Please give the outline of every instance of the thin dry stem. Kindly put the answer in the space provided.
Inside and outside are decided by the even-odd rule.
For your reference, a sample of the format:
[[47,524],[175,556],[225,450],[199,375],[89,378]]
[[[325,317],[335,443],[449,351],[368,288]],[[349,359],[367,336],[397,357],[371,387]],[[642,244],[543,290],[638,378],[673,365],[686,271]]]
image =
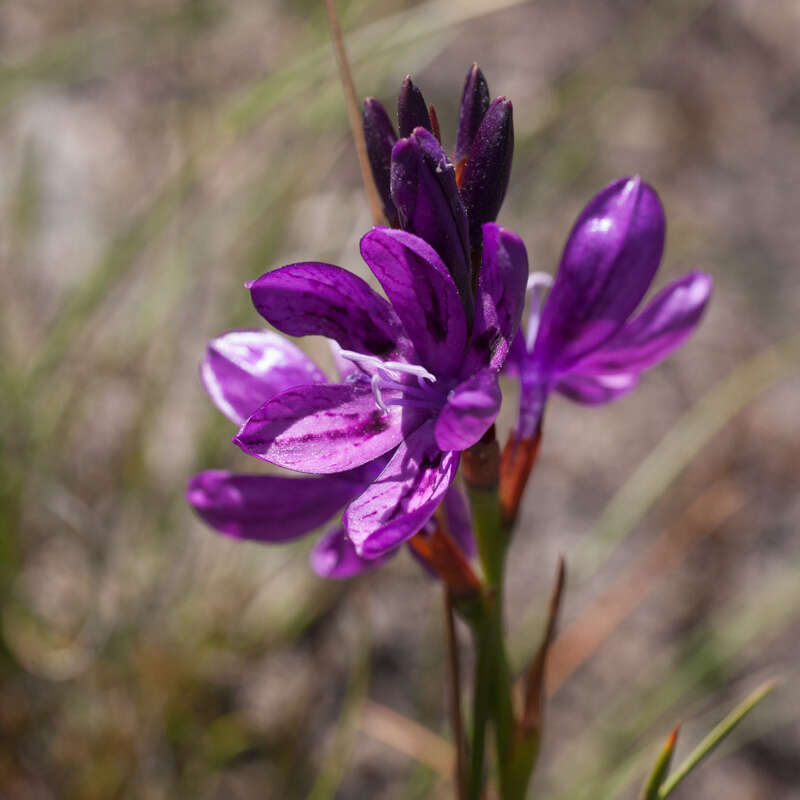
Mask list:
[[385,224],[381,201],[373,179],[362,128],[359,105],[348,61],[334,0],[324,0],[324,4],[336,58],[339,75],[344,93],[352,135],[361,173],[362,181],[375,225]]

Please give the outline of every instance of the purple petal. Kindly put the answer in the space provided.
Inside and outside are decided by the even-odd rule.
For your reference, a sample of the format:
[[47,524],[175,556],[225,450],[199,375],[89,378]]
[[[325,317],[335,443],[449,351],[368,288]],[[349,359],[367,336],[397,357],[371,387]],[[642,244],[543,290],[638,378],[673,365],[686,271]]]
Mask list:
[[477,373],[463,382],[450,392],[447,401],[436,420],[435,435],[437,445],[444,451],[459,451],[464,450],[476,443],[489,428],[496,418],[502,400],[496,372],[487,369]]
[[495,220],[503,202],[509,182],[514,147],[513,112],[511,101],[501,96],[492,103],[485,115],[467,156],[461,179],[460,193],[468,214],[470,239],[473,248],[480,244],[481,226],[485,223]]
[[467,333],[465,316],[459,295],[452,277],[434,249],[420,238],[404,231],[376,227],[361,239],[361,255],[380,282],[401,321],[419,356],[420,363],[436,375],[453,376],[463,360]]
[[385,563],[392,553],[373,559],[367,559],[359,556],[353,544],[348,537],[343,527],[340,526],[331,530],[322,536],[315,544],[310,554],[310,563],[315,572],[321,577],[331,579],[346,579],[375,568]]
[[386,468],[367,490],[350,505],[344,515],[345,527],[358,552],[365,557],[376,557],[394,549],[419,531],[438,507],[457,470],[459,457],[456,453],[442,452],[434,442],[431,424],[426,424],[411,435],[400,445]]
[[391,198],[390,183],[391,151],[397,139],[394,128],[382,104],[374,98],[367,98],[363,103],[362,122],[367,152],[371,167],[372,175],[383,204],[384,212],[391,225],[397,219],[397,211]]
[[409,137],[415,128],[420,127],[432,132],[432,126],[427,106],[420,90],[412,81],[409,74],[403,82],[398,99],[398,124],[401,137]]
[[635,373],[623,373],[599,375],[584,374],[576,372],[562,377],[555,386],[557,391],[572,400],[586,405],[598,405],[612,401],[626,394],[636,387],[639,376]]
[[370,288],[364,280],[337,266],[314,262],[291,264],[267,273],[248,285],[255,307],[264,318],[281,331],[292,336],[319,335],[334,339],[342,348],[394,360],[400,352],[407,353],[411,347],[404,340],[402,325],[387,301]]
[[554,284],[543,311],[533,358],[544,372],[565,371],[579,359],[598,347],[616,333],[634,310],[650,286],[662,255],[665,231],[664,213],[656,191],[637,178],[620,180],[608,186],[593,199],[579,217],[569,237]]
[[526,348],[525,337],[520,329],[515,336],[509,349],[508,354],[500,374],[510,377],[519,378],[521,374],[523,364],[529,355]]
[[466,77],[461,103],[459,116],[456,146],[454,160],[457,165],[468,153],[477,132],[490,104],[490,99],[488,85],[484,76],[477,63],[473,63]]
[[280,335],[269,331],[231,331],[209,342],[205,358],[200,367],[201,379],[206,390],[218,409],[236,424],[240,425],[267,400],[293,386],[326,382],[326,376],[303,351]]
[[665,288],[652,299],[638,316],[629,322],[612,338],[576,366],[580,373],[604,374],[628,371],[639,372],[654,365],[665,358],[684,342],[700,322],[712,292],[713,280],[710,275],[695,270]]
[[466,556],[473,557],[476,553],[476,545],[472,525],[472,515],[466,497],[454,482],[449,488],[445,496],[444,505],[449,535],[453,537]]
[[528,274],[528,261],[524,243],[515,233],[494,223],[489,223],[483,227],[484,242],[481,268],[478,278],[476,297],[476,314],[471,343],[471,363],[499,370],[505,361],[519,326],[525,302],[525,292]]
[[[401,409],[393,405],[387,414],[378,409],[368,381],[344,384],[303,386],[293,388],[272,399],[256,411],[240,430],[234,441],[243,451],[255,457],[283,467],[305,473],[329,474],[351,469],[374,459],[394,447],[402,440]],[[384,400],[391,400],[394,393],[383,391]]]
[[423,239],[435,249],[452,274],[470,320],[472,313],[471,274],[469,254],[467,216],[456,185],[454,167],[433,135],[418,127],[409,138],[399,140],[393,149],[391,183],[392,198],[398,210],[401,227]]
[[519,414],[516,429],[516,434],[518,438],[526,439],[535,434],[541,423],[549,393],[553,388],[550,381],[545,382],[541,378],[529,356],[522,364],[520,380]]
[[267,542],[283,542],[299,537],[319,527],[365,489],[369,482],[363,475],[347,474],[312,478],[301,478],[266,475],[239,475],[219,470],[208,470],[195,475],[189,482],[186,494],[188,502],[206,523],[221,533],[232,537]]

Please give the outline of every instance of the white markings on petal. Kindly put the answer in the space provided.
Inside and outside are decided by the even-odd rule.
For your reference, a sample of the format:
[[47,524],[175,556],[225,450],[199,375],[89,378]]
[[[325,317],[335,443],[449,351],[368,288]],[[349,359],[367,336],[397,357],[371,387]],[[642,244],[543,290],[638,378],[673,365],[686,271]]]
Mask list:
[[552,276],[544,272],[537,271],[531,273],[528,278],[526,289],[526,293],[530,293],[530,310],[528,324],[525,337],[526,347],[527,352],[531,352],[537,336],[542,306],[542,297],[544,290],[550,288],[554,280]]

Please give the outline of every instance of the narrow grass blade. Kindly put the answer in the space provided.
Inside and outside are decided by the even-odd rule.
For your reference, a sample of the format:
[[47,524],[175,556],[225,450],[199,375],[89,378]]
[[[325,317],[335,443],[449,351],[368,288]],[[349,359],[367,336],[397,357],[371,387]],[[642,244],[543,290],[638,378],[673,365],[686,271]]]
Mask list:
[[726,738],[745,716],[772,692],[776,685],[776,681],[769,681],[758,688],[717,725],[701,742],[660,789],[657,796],[658,800],[664,800],[699,764],[705,758]]
[[658,800],[658,793],[667,776],[674,752],[680,725],[679,723],[672,731],[664,745],[645,784],[641,794],[639,800]]

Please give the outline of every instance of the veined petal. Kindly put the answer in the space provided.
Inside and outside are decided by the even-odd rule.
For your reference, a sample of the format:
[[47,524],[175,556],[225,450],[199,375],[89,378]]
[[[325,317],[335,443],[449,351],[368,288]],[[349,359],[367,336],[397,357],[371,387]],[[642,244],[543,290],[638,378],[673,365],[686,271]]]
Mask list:
[[397,212],[391,197],[390,188],[390,173],[392,148],[397,140],[397,135],[385,109],[379,101],[374,98],[368,98],[364,101],[362,113],[362,122],[367,152],[374,181],[382,201],[385,215],[391,225],[396,220]]
[[558,392],[572,400],[586,405],[598,405],[613,401],[634,389],[638,383],[638,373],[626,373],[590,374],[578,372],[573,372],[561,377],[555,387]]
[[514,148],[513,111],[511,101],[501,96],[493,102],[485,114],[468,153],[461,177],[460,192],[467,211],[471,246],[475,247],[480,244],[481,226],[485,223],[495,220],[504,200],[509,180]]
[[452,277],[434,249],[422,239],[404,231],[376,227],[361,239],[361,255],[382,285],[416,350],[421,364],[434,374],[445,376],[453,376],[460,366],[465,349],[467,330],[464,312],[459,295]]
[[429,112],[423,96],[418,87],[414,84],[409,74],[404,80],[398,98],[398,124],[401,137],[409,137],[415,128],[420,127],[432,132],[432,127]]
[[398,141],[392,153],[391,190],[402,228],[422,238],[435,249],[453,276],[469,320],[472,315],[471,272],[469,254],[467,216],[456,185],[454,168],[436,138],[426,130],[417,127],[409,137]]
[[470,363],[499,370],[505,361],[519,326],[525,302],[525,292],[528,275],[528,261],[524,243],[514,232],[494,223],[490,223],[483,226],[483,247],[482,264],[478,279],[476,298],[476,314],[470,347]]
[[713,284],[712,276],[695,270],[663,289],[647,304],[639,315],[629,322],[611,339],[576,365],[578,372],[605,375],[628,371],[639,372],[654,365],[664,359],[683,343],[699,324],[711,295]]
[[477,63],[473,63],[466,77],[460,108],[454,161],[457,165],[467,156],[472,143],[490,104],[490,98],[488,84]]
[[375,557],[392,550],[419,531],[435,511],[455,476],[459,459],[458,453],[440,451],[433,438],[432,425],[428,423],[409,436],[398,448],[386,468],[365,492],[350,504],[344,515],[344,525],[359,554],[365,557]]
[[302,478],[266,475],[242,475],[219,470],[208,470],[195,475],[189,482],[186,494],[188,502],[206,523],[223,534],[237,538],[266,542],[280,542],[292,540],[319,527],[365,489],[370,481],[348,479],[349,474],[310,478]]
[[[374,459],[394,447],[402,440],[401,409],[393,405],[386,414],[378,408],[368,381],[344,384],[303,386],[293,388],[267,402],[250,417],[234,439],[234,443],[249,455],[292,470],[307,473],[329,474],[351,469]],[[384,399],[392,399],[392,392],[384,392]]]
[[444,451],[459,451],[464,450],[476,443],[489,428],[496,418],[502,399],[496,372],[486,368],[467,379],[450,392],[446,403],[440,412],[435,425],[435,437],[437,445]]
[[407,354],[410,348],[404,336],[399,319],[386,300],[379,295],[361,278],[337,266],[315,262],[306,262],[285,266],[267,273],[248,284],[255,307],[266,320],[284,333],[294,336],[319,335],[334,339],[345,349],[393,360],[401,353]]
[[321,577],[331,579],[346,579],[375,568],[383,564],[391,557],[392,553],[373,559],[361,558],[341,525],[324,534],[315,544],[310,554],[310,563],[315,572]]
[[444,505],[447,524],[449,533],[454,539],[467,557],[473,557],[476,553],[476,546],[472,524],[472,517],[467,499],[456,483],[452,483],[445,496]]
[[219,410],[239,426],[267,400],[293,386],[326,382],[326,376],[302,350],[278,334],[265,330],[230,331],[208,343],[205,357],[200,367],[201,380],[207,392]]
[[639,178],[623,179],[609,185],[593,199],[579,217],[570,234],[553,287],[543,310],[533,358],[545,372],[564,372],[581,358],[600,346],[618,331],[642,299],[652,281],[662,255],[665,232],[664,212],[656,192]]

